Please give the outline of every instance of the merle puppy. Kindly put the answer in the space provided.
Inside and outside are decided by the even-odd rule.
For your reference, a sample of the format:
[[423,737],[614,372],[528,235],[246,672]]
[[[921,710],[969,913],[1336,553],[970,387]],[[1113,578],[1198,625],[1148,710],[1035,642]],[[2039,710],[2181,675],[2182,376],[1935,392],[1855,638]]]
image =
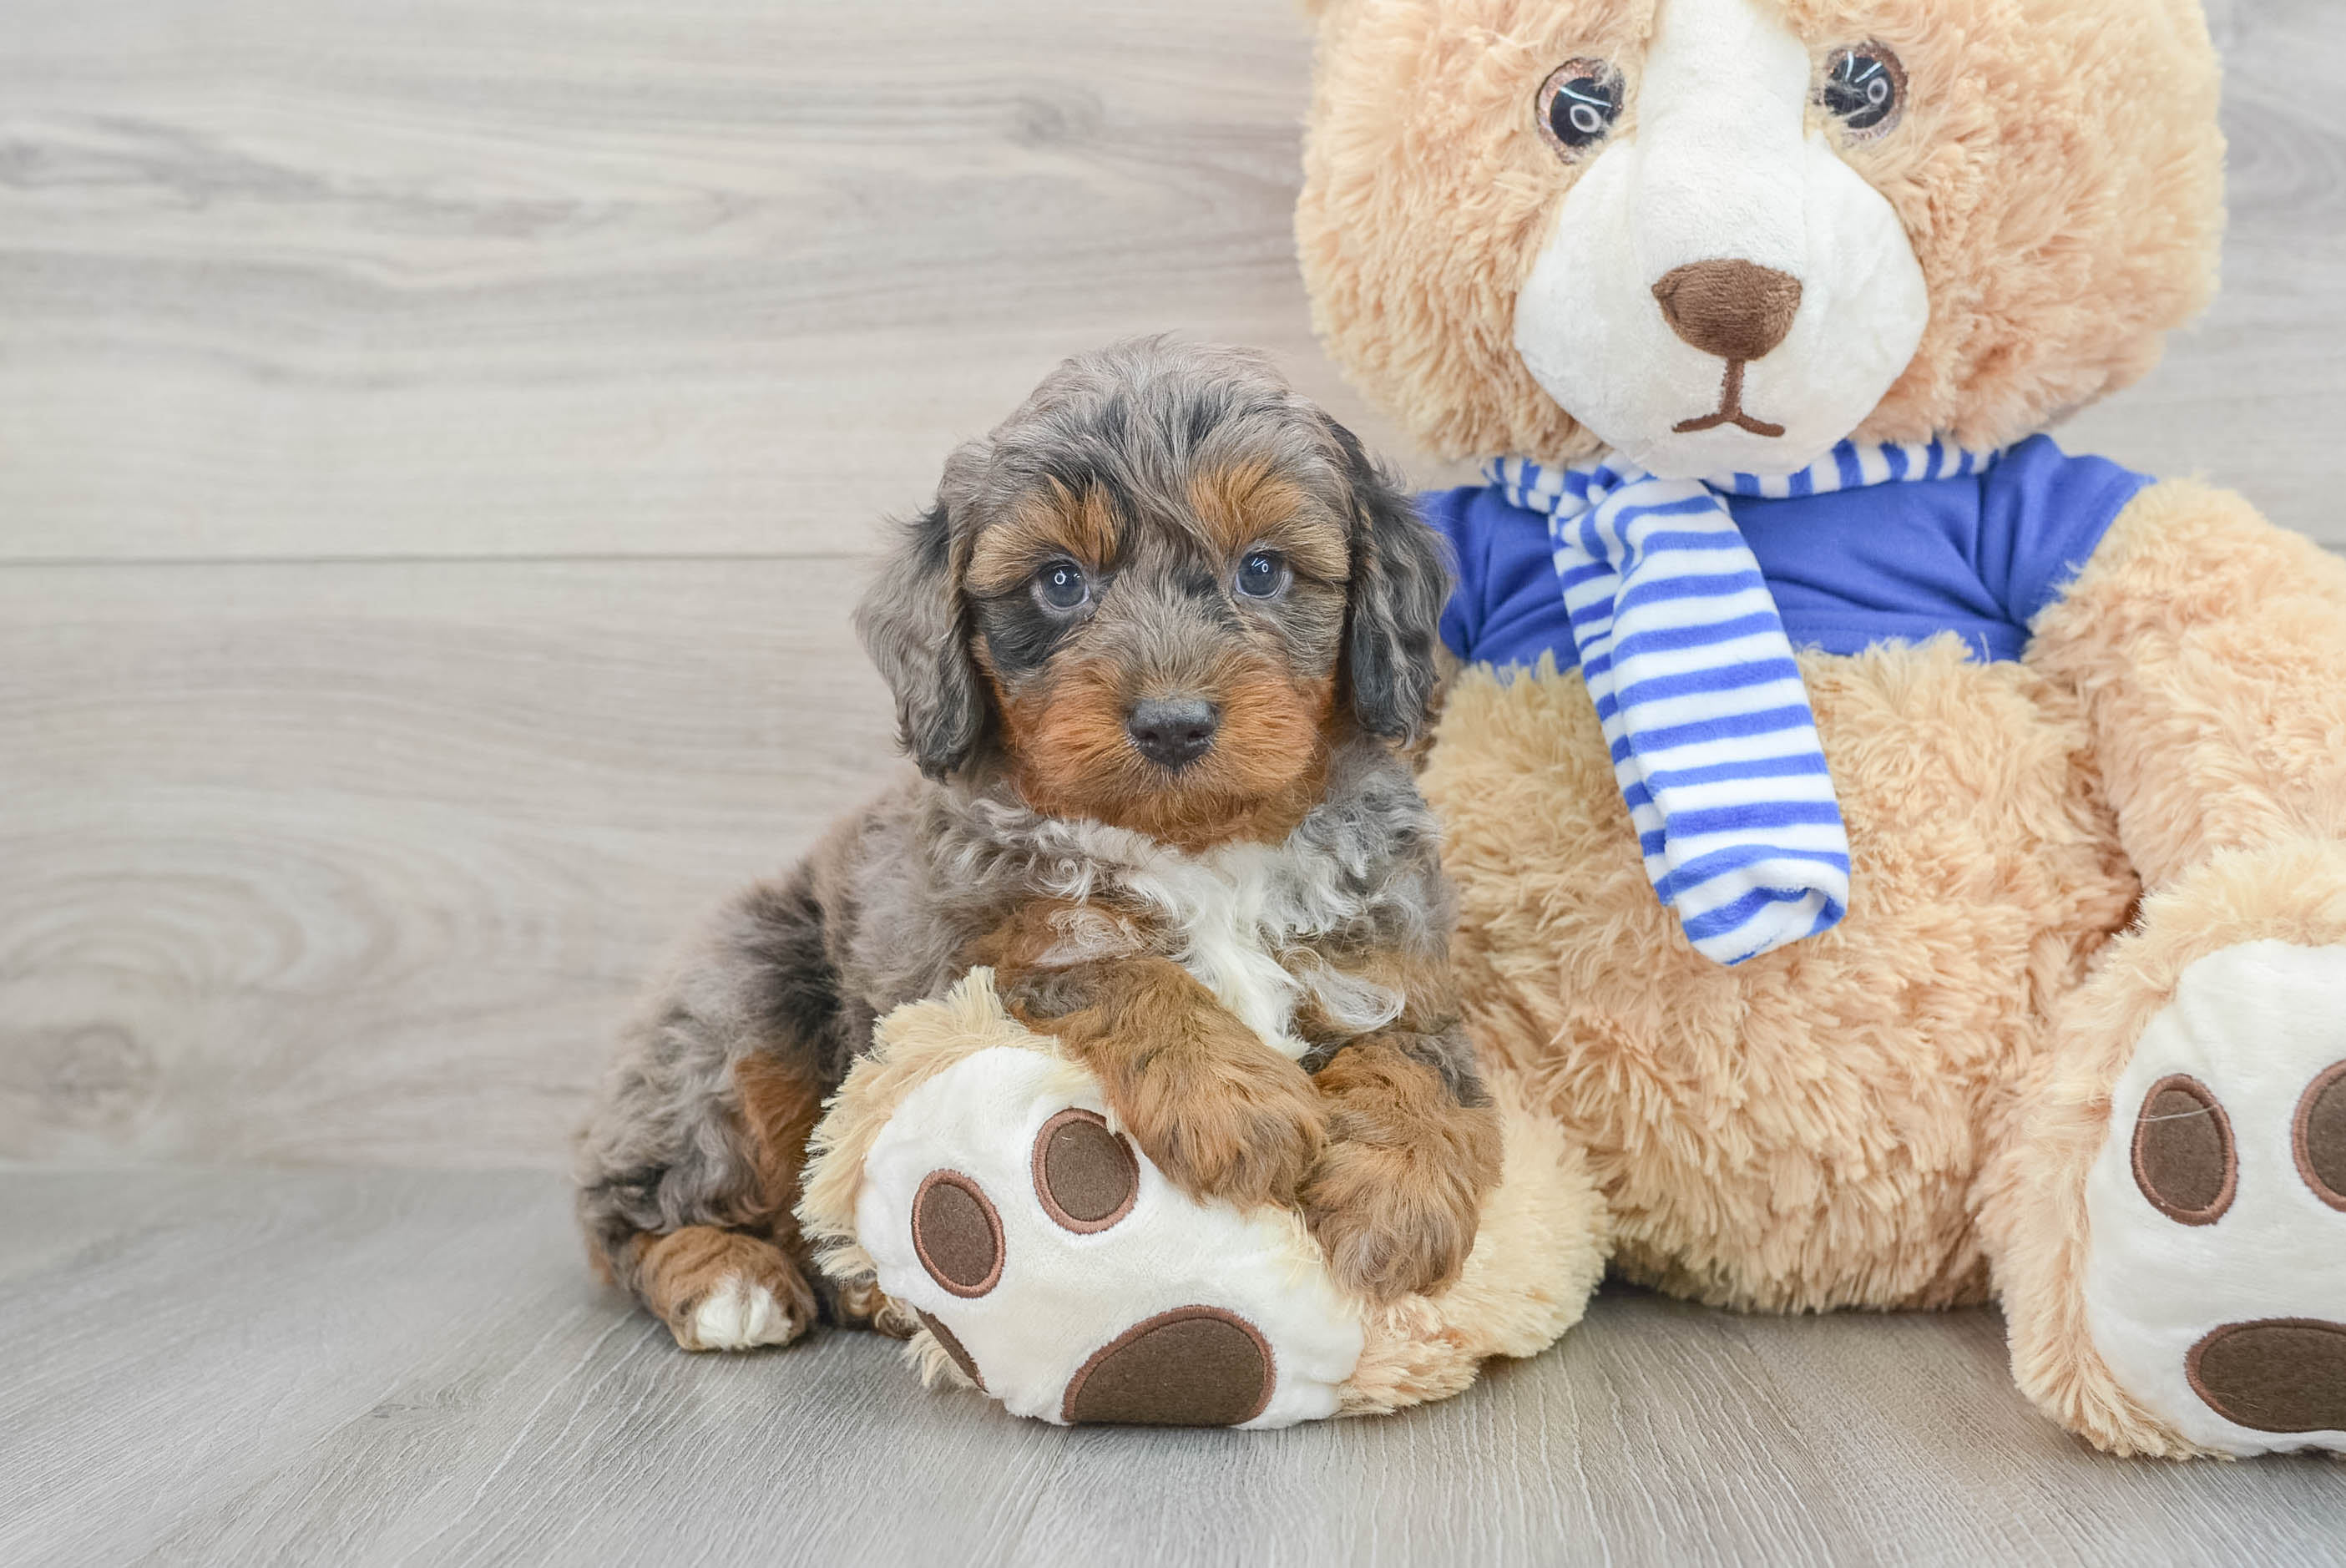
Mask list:
[[1402,750],[1427,724],[1445,575],[1433,537],[1355,442],[1250,352],[1146,339],[1066,361],[996,431],[951,457],[934,506],[908,524],[857,617],[864,642],[895,694],[903,740],[920,771],[837,827],[789,877],[751,887],[723,911],[630,1029],[578,1152],[579,1209],[596,1261],[694,1350],[787,1342],[816,1319],[908,1329],[870,1281],[835,1288],[811,1268],[792,1216],[808,1133],[881,1014],[988,963],[1012,1009],[1095,1071],[1116,1118],[1173,1183],[1195,1196],[1300,1206],[1341,1280],[1372,1300],[1438,1287],[1459,1271],[1499,1161],[1497,1127],[1460,1024],[1447,957],[1453,911],[1433,822]]

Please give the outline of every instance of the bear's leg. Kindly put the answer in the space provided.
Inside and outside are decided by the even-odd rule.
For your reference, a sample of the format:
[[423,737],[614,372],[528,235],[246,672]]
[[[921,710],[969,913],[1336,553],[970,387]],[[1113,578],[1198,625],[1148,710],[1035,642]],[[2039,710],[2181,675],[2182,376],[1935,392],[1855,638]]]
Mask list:
[[2025,1393],[2060,1423],[2111,1452],[2173,1456],[2346,1448],[2346,845],[2302,840],[2218,854],[2145,901],[2140,924],[2106,948],[2088,982],[2057,1006],[2051,1046],[2023,1082],[1977,1195],[1980,1218],[2007,1316],[2015,1378]]

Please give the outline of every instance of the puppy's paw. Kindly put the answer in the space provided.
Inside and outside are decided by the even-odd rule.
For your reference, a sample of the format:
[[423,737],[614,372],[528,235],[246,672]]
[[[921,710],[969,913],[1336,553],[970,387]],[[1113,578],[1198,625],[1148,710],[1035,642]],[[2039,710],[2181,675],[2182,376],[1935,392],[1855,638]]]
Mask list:
[[1161,958],[1140,958],[1097,966],[1088,980],[1097,999],[1090,1005],[1044,1025],[1099,1078],[1107,1105],[1140,1149],[1178,1188],[1194,1198],[1224,1198],[1240,1206],[1289,1203],[1324,1141],[1323,1115],[1311,1079],[1299,1065],[1275,1051],[1179,966]]
[[1323,1113],[1309,1075],[1246,1033],[1239,1049],[1210,1053],[1155,1052],[1097,1062],[1106,1099],[1136,1144],[1178,1188],[1194,1197],[1225,1199],[1241,1207],[1290,1203],[1325,1142]]
[[1305,1179],[1300,1196],[1303,1216],[1341,1284],[1380,1305],[1409,1294],[1432,1294],[1456,1279],[1473,1246],[1479,1220],[1480,1189],[1471,1172],[1452,1166],[1424,1148],[1339,1141],[1329,1145]]
[[1364,1041],[1341,1051],[1315,1080],[1328,1107],[1330,1145],[1307,1178],[1300,1195],[1304,1216],[1341,1283],[1375,1302],[1434,1292],[1457,1278],[1475,1239],[1482,1195],[1497,1183],[1502,1142],[1494,1110],[1458,1105],[1433,1067],[1386,1041]]
[[645,1302],[668,1328],[679,1347],[687,1350],[741,1350],[791,1342],[811,1328],[819,1314],[815,1294],[790,1259],[770,1244],[754,1237],[709,1227],[690,1227],[649,1240],[638,1263],[639,1289]]
[[883,1292],[873,1275],[866,1272],[844,1281],[829,1280],[817,1277],[816,1283],[831,1319],[842,1328],[869,1329],[889,1338],[906,1340],[922,1327],[916,1313]]
[[766,1286],[740,1276],[730,1276],[720,1281],[693,1311],[687,1335],[678,1335],[679,1344],[688,1350],[739,1350],[789,1342],[803,1330],[807,1323],[790,1313]]

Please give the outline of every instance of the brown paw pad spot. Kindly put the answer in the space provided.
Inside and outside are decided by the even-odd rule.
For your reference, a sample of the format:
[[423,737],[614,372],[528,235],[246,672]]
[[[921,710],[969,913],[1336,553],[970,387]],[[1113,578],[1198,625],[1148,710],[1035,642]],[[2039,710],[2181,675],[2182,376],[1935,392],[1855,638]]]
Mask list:
[[985,1381],[974,1359],[955,1335],[941,1321],[926,1311],[915,1308],[919,1320],[964,1374],[983,1392],[986,1388]]
[[2346,1430],[2346,1323],[2292,1319],[2224,1324],[2208,1334],[2187,1352],[2187,1374],[2193,1390],[2218,1414],[2238,1425],[2256,1431],[2284,1433]]
[[1092,1233],[1107,1229],[1124,1218],[1133,1207],[1138,1191],[1138,1166],[1128,1141],[1109,1129],[1103,1117],[1090,1111],[1070,1107],[1049,1117],[1037,1135],[1031,1156],[1034,1184],[1040,1205],[1056,1223],[1073,1233]]
[[912,1232],[916,1253],[925,1270],[942,1288],[957,1296],[973,1298],[990,1291],[1000,1279],[1004,1260],[1003,1228],[998,1212],[974,1181],[957,1171],[937,1170],[923,1177],[912,1207]]
[[2318,1074],[2302,1097],[2295,1113],[2292,1142],[2298,1169],[2310,1188],[2329,1207],[2346,1212],[2346,1062],[2340,1062]]
[[1077,1423],[1232,1427],[1253,1419],[1266,1408],[1275,1386],[1275,1361],[1266,1339],[1251,1323],[1224,1309],[1199,1306],[1175,1308],[1137,1324],[1090,1357],[1071,1380],[1062,1401],[1062,1419]]
[[2132,1146],[2132,1168],[2137,1186],[2152,1207],[2177,1222],[2193,1227],[2214,1223],[2229,1208],[2237,1187],[2238,1162],[2229,1119],[2209,1089],[2189,1075],[2175,1074],[2159,1080],[2147,1094],[2137,1122]]

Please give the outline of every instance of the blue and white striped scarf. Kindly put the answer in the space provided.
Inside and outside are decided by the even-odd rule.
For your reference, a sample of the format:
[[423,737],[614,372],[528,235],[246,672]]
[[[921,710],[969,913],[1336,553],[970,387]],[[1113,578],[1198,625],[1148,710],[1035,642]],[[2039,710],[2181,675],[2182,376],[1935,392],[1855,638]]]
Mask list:
[[1487,473],[1514,504],[1548,514],[1554,557],[1580,661],[1657,894],[1702,954],[1729,966],[1832,927],[1844,916],[1849,894],[1849,843],[1807,693],[1775,603],[1723,497],[1789,498],[1898,481],[1953,478],[1980,472],[1990,457],[1933,443],[1924,445],[1841,445],[1813,466],[1786,476],[1736,475],[1704,481],[1659,479],[1617,457],[1558,470],[1515,458],[1492,463]]

